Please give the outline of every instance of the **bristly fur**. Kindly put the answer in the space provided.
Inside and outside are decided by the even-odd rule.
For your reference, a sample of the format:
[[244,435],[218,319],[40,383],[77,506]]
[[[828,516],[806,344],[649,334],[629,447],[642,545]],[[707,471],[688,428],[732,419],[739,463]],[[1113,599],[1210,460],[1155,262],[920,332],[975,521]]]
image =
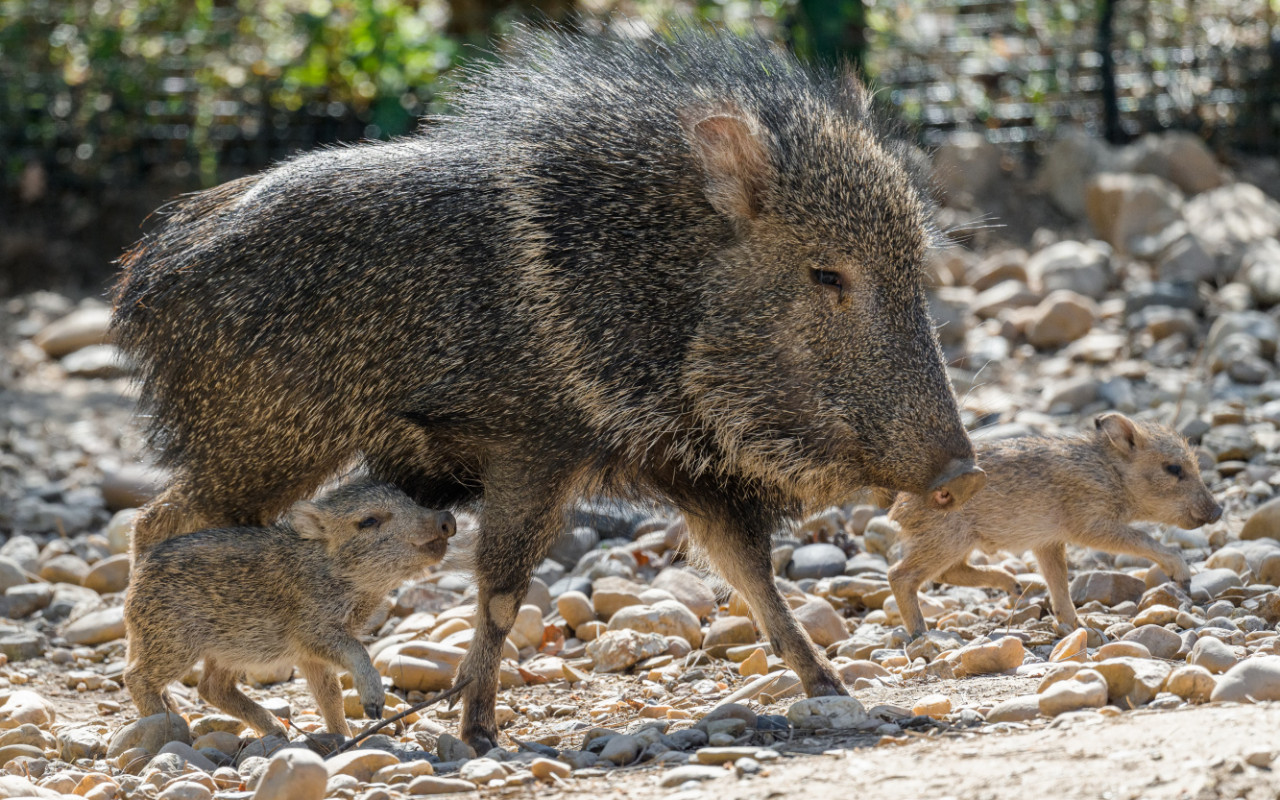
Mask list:
[[822,508],[867,483],[920,492],[973,461],[926,309],[921,270],[932,235],[930,206],[905,145],[885,136],[861,84],[840,72],[811,72],[770,42],[681,25],[648,41],[525,30],[499,61],[470,75],[454,99],[457,111],[403,140],[320,151],[186,199],[125,258],[115,295],[117,339],[142,367],[142,401],[151,414],[151,440],[178,477],[138,522],[134,550],[209,524],[261,524],[359,455],[373,477],[394,483],[426,506],[480,506],[478,634],[464,669],[472,678],[464,734],[483,747],[491,737],[497,657],[532,570],[559,531],[564,505],[587,491],[658,493],[686,513],[693,537],[748,599],[811,694],[843,691],[835,672],[817,656],[770,580],[769,533],[806,507]]

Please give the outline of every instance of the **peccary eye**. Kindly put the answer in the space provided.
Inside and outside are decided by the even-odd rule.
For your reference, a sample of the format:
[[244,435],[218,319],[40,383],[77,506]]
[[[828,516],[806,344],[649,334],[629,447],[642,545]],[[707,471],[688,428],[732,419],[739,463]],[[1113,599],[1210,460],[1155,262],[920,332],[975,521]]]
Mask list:
[[1165,466],[1165,471],[1176,478],[1181,478],[1183,475],[1183,467],[1179,464],[1170,464]]
[[359,529],[364,530],[377,527],[380,523],[377,517],[369,516],[360,521],[357,525]]
[[843,299],[844,282],[840,273],[833,271],[817,269],[811,269],[811,278],[816,284],[834,287],[838,290],[839,295],[839,299]]

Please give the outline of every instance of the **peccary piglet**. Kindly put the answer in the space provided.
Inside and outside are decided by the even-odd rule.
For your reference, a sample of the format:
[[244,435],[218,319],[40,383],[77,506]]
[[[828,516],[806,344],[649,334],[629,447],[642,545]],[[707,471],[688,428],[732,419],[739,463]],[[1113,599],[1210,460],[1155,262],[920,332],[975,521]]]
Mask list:
[[423,509],[392,485],[360,480],[329,492],[317,500],[296,503],[279,523],[265,528],[232,528],[204,530],[165,541],[137,556],[124,608],[128,636],[128,665],[123,679],[143,717],[176,708],[165,687],[203,657],[205,666],[197,689],[203,700],[245,721],[262,735],[286,733],[274,716],[235,687],[238,674],[248,666],[296,664],[306,678],[329,731],[349,736],[335,664],[351,672],[367,717],[380,719],[385,701],[381,679],[356,633],[392,588],[440,561],[457,526],[450,512]]
[[1069,543],[1113,553],[1133,554],[1155,561],[1175,582],[1188,582],[1190,571],[1176,548],[1162,545],[1129,523],[1147,520],[1191,529],[1218,520],[1222,511],[1200,477],[1196,457],[1180,434],[1161,424],[1135,421],[1114,412],[1097,418],[1093,432],[1063,437],[1026,437],[978,445],[979,463],[989,476],[986,488],[958,510],[943,513],[926,507],[916,495],[899,494],[888,515],[900,524],[905,554],[887,573],[907,630],[915,637],[926,630],[916,591],[924,582],[935,579],[955,585],[995,587],[1014,594],[1019,588],[1013,576],[1001,567],[970,565],[966,558],[975,547],[987,552],[1033,550],[1060,624],[1074,628],[1079,624],[1069,591],[1065,545]]

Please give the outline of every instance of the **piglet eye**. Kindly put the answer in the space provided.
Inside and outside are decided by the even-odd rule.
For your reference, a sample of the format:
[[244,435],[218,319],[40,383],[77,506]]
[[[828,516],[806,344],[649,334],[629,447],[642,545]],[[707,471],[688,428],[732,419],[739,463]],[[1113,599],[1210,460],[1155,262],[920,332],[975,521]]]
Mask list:
[[378,517],[370,516],[365,518],[358,523],[357,527],[362,530],[368,529],[376,527],[380,524],[377,518]]
[[1165,471],[1169,474],[1177,478],[1181,478],[1183,474],[1183,467],[1179,464],[1170,464],[1165,466]]

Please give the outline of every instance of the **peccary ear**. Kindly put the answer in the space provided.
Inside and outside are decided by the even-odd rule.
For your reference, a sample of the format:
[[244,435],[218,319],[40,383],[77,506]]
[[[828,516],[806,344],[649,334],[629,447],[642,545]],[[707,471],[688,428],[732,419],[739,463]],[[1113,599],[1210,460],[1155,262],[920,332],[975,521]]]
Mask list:
[[327,530],[326,521],[327,517],[318,506],[310,502],[300,502],[290,509],[287,516],[287,522],[301,538],[328,542],[331,537],[331,532]]
[[1104,433],[1116,448],[1127,454],[1132,452],[1138,447],[1139,437],[1137,429],[1131,420],[1119,413],[1109,413],[1097,417],[1095,421],[1096,428]]
[[870,114],[872,95],[861,79],[856,69],[850,65],[846,65],[842,70],[838,79],[835,94],[840,107],[858,119],[866,118]]
[[706,180],[705,192],[708,200],[717,211],[733,219],[748,220],[755,218],[759,211],[760,194],[769,168],[769,158],[764,144],[751,121],[732,107],[686,109],[679,117],[693,151],[701,164]]

